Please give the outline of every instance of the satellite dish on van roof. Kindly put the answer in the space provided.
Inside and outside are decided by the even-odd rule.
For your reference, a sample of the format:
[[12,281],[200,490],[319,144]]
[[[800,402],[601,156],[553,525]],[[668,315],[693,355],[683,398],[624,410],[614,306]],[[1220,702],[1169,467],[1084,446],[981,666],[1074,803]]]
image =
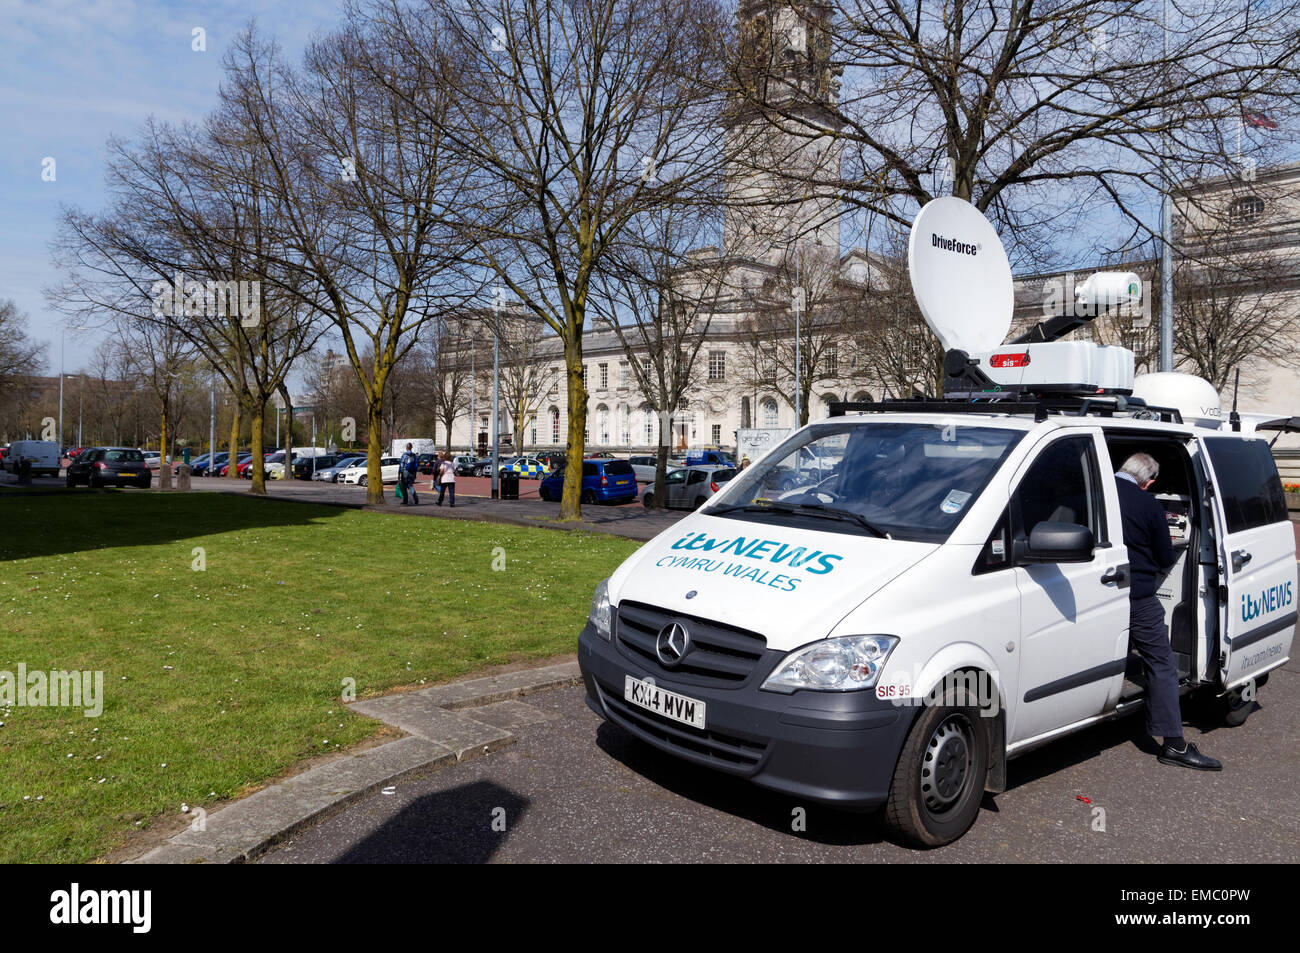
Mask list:
[[1184,372],[1154,372],[1137,376],[1133,383],[1132,394],[1152,406],[1175,408],[1180,412],[1184,422],[1194,426],[1218,429],[1224,423],[1220,396],[1211,383],[1202,378]]
[[987,351],[1001,346],[1010,328],[1014,303],[1014,290],[1010,266],[1000,238],[986,218],[970,203],[954,197],[941,197],[928,202],[915,217],[909,239],[908,262],[913,292],[925,320],[946,350],[958,349],[970,352]]

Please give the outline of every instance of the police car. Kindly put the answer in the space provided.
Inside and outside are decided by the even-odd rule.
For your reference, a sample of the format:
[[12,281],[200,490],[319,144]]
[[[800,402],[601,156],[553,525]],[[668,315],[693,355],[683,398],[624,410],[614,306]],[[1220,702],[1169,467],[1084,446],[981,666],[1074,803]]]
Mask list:
[[503,475],[507,473],[517,474],[521,479],[541,479],[550,471],[545,463],[538,459],[530,457],[517,457],[501,463],[499,472]]
[[[795,797],[843,807],[883,809],[886,825],[902,841],[930,847],[957,840],[975,821],[984,792],[1004,791],[1009,760],[1046,743],[1145,706],[1139,664],[1128,648],[1129,571],[1114,473],[1132,452],[1150,453],[1161,466],[1153,491],[1164,509],[1179,561],[1158,584],[1182,691],[1204,698],[1231,724],[1243,723],[1269,673],[1288,661],[1297,618],[1295,541],[1265,428],[1300,429],[1296,418],[1221,414],[1213,387],[1184,374],[1133,376],[1132,354],[1122,350],[1053,340],[1065,322],[1050,323],[1008,345],[1010,272],[995,233],[972,206],[940,198],[917,217],[908,261],[921,310],[948,349],[944,399],[833,406],[832,417],[802,428],[755,462],[703,507],[651,540],[597,587],[578,647],[588,706],[636,737],[674,756]],[[952,299],[967,328],[924,280],[936,264],[968,292]],[[791,489],[783,478],[809,456],[838,462]],[[1099,276],[1088,288],[1128,288],[1130,276]]]

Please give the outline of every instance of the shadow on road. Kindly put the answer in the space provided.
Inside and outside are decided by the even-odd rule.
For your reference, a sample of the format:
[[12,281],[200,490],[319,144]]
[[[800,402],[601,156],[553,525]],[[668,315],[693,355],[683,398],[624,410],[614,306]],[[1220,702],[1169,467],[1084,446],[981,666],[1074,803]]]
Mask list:
[[335,863],[486,863],[491,859],[526,813],[531,803],[529,799],[490,781],[475,782],[417,798],[391,819],[336,859]]

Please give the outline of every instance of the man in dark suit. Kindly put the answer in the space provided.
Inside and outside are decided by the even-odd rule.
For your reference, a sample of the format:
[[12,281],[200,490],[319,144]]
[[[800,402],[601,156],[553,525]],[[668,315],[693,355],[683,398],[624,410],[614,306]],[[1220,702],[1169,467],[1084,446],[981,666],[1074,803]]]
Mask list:
[[1146,453],[1136,453],[1128,458],[1116,476],[1124,538],[1130,566],[1130,643],[1139,653],[1147,674],[1147,731],[1152,736],[1164,739],[1159,762],[1204,770],[1221,771],[1221,762],[1202,754],[1183,738],[1177,671],[1162,607],[1156,595],[1157,577],[1168,571],[1176,562],[1163,507],[1147,492],[1155,481],[1159,468],[1155,460]]

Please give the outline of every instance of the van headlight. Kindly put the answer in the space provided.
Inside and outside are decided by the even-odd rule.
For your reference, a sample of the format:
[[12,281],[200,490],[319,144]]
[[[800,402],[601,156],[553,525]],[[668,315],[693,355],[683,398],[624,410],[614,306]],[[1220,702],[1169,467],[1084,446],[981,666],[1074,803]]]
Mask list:
[[840,637],[818,641],[793,652],[782,661],[761,687],[770,690],[788,693],[798,689],[829,691],[847,691],[874,687],[890,653],[899,640],[891,635],[861,635]]
[[607,641],[611,640],[612,609],[608,594],[608,579],[600,581],[594,592],[589,612],[588,621],[599,635]]

